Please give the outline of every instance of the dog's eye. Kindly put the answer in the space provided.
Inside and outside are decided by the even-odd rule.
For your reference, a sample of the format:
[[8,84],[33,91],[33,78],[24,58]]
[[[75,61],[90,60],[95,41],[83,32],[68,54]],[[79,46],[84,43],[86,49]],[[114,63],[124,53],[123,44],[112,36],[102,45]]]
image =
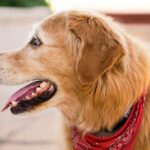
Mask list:
[[38,48],[42,43],[40,39],[37,37],[33,37],[31,41],[30,40],[30,45],[34,48]]

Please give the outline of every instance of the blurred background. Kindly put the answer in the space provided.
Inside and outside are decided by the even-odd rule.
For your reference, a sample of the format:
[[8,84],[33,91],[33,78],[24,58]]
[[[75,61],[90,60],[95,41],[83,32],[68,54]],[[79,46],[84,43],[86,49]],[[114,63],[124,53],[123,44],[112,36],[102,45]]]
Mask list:
[[[26,40],[31,29],[33,24],[37,23],[47,16],[51,14],[62,10],[75,9],[77,8],[95,10],[99,12],[102,12],[113,17],[113,18],[121,23],[128,32],[132,34],[136,37],[142,39],[149,47],[150,45],[150,1],[148,0],[94,0],[90,1],[84,0],[20,0],[0,0],[0,51],[9,51],[17,48],[21,46]],[[37,150],[48,150],[50,149],[57,150],[57,146],[62,143],[62,139],[59,138],[62,133],[61,127],[62,123],[61,116],[58,111],[54,109],[50,109],[30,116],[15,116],[11,115],[9,111],[4,112],[0,114],[0,150]],[[0,85],[0,110],[6,102],[10,95],[14,92],[16,87],[12,86],[6,86]],[[56,140],[58,145],[56,145]]]

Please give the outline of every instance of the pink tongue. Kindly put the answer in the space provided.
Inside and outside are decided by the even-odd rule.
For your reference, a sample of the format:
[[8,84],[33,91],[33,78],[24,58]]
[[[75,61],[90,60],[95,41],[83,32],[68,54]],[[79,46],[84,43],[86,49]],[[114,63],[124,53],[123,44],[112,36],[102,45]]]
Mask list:
[[34,89],[39,86],[40,86],[41,82],[40,81],[36,81],[36,82],[30,84],[22,88],[13,94],[9,99],[5,106],[2,110],[3,111],[5,111],[10,105],[12,101],[21,101],[20,98],[30,91]]

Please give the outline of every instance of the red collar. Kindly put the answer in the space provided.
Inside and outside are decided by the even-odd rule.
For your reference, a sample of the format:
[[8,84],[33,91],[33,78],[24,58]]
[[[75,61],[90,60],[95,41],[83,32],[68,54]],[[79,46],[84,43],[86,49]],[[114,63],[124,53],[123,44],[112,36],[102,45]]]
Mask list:
[[143,111],[144,101],[146,96],[146,92],[143,92],[142,96],[140,98],[137,103],[133,105],[132,109],[128,118],[125,123],[117,132],[110,136],[104,137],[98,137],[94,135],[90,134],[86,134],[83,138],[77,129],[75,128],[73,128],[73,133],[72,131],[73,137],[73,142],[74,150],[132,150],[137,134],[139,130],[143,115]]

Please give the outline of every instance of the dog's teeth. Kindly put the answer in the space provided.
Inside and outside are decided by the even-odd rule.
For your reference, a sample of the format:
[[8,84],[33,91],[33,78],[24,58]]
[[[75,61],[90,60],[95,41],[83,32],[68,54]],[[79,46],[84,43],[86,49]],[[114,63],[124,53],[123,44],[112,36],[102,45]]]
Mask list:
[[55,90],[54,89],[53,84],[52,86],[51,84],[49,91]]
[[29,100],[31,98],[28,96],[26,96],[26,100]]
[[13,107],[17,106],[17,102],[16,101],[12,101],[11,103],[12,107]]
[[36,93],[32,92],[31,96],[34,97],[38,95]]
[[41,88],[43,88],[47,86],[48,84],[46,82],[42,82],[40,85]]
[[42,90],[40,87],[37,87],[36,90],[36,92],[38,92]]

